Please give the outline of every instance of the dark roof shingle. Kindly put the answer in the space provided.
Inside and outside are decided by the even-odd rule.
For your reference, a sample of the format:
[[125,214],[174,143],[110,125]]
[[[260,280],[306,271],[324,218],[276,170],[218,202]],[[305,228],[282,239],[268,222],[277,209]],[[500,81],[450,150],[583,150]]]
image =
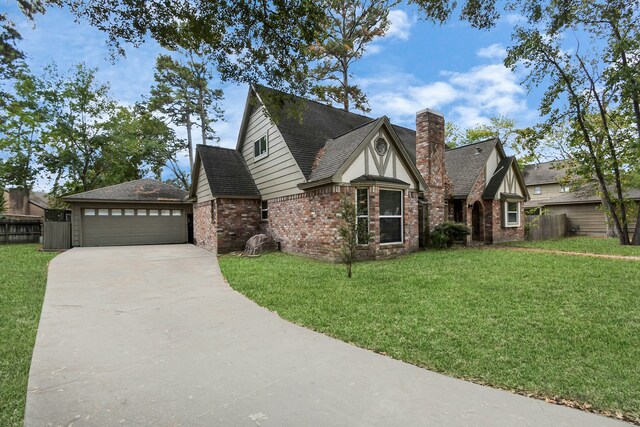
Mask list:
[[242,154],[236,150],[213,146],[203,145],[197,145],[196,150],[202,162],[209,185],[213,196],[244,196],[259,197],[260,193],[250,173]]
[[501,160],[496,168],[493,176],[489,178],[489,181],[483,193],[483,199],[493,199],[500,187],[507,173],[515,160],[515,157],[506,157]]
[[321,158],[317,165],[313,170],[309,178],[310,182],[316,181],[332,177],[353,153],[366,137],[378,124],[382,119],[373,120],[353,130],[326,142],[324,155]]
[[489,157],[493,149],[499,142],[496,138],[448,150],[445,151],[445,161],[447,174],[452,184],[452,197],[466,197],[470,193],[473,186],[477,180]]
[[67,201],[81,201],[85,200],[98,201],[133,201],[156,202],[165,202],[169,201],[180,202],[186,200],[188,193],[183,190],[168,184],[152,179],[140,179],[71,195],[62,198]]
[[550,162],[526,165],[523,169],[523,176],[527,186],[545,184],[558,183],[558,180],[565,176],[565,170],[562,166],[562,161],[552,161]]
[[[274,117],[278,117],[277,126],[306,179],[310,179],[317,154],[326,145],[327,141],[348,133],[376,119],[355,113],[346,111],[314,101],[291,95],[259,85],[254,86],[259,95],[278,96],[294,100],[299,115],[289,115],[284,106],[274,102],[268,105],[268,110]],[[393,127],[415,164],[415,131],[394,125]]]

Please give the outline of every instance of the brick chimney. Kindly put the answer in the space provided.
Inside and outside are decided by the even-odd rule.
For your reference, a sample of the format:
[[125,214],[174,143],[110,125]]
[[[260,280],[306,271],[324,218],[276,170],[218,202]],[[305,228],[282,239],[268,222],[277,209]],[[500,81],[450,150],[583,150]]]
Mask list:
[[29,202],[29,194],[28,190],[15,188],[10,190],[9,191],[9,202],[7,212],[14,215],[30,215]]
[[443,222],[445,217],[445,178],[446,174],[445,167],[445,145],[444,141],[445,123],[443,115],[429,109],[425,109],[416,113],[416,165],[427,185],[427,201],[429,205],[429,230],[433,230],[435,226]]

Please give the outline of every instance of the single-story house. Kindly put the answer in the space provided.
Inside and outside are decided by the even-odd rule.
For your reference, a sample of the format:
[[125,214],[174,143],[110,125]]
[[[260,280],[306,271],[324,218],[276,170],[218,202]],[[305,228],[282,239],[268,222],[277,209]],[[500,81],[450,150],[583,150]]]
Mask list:
[[152,179],[140,179],[64,197],[64,201],[70,204],[72,212],[72,246],[106,246],[185,243],[190,241],[189,235],[192,206],[186,191]]
[[[465,222],[473,228],[471,238],[487,244],[524,238],[523,208],[529,197],[524,181],[513,157],[506,156],[499,141],[495,139],[451,150],[444,149],[444,116],[428,109],[416,113],[416,131],[393,124],[387,117],[371,118],[301,98],[281,93],[283,102],[264,102],[263,98],[279,93],[258,85],[250,87],[236,149],[198,145],[196,151],[190,197],[194,203],[194,238],[197,245],[219,253],[242,249],[250,235],[262,232],[270,235],[283,251],[324,258],[336,258],[340,203],[343,197],[351,197],[357,207],[358,221],[366,225],[374,237],[373,242],[362,242],[361,257],[382,258],[415,251],[424,244],[429,231],[447,219]],[[288,103],[293,103],[296,114],[288,114]]]

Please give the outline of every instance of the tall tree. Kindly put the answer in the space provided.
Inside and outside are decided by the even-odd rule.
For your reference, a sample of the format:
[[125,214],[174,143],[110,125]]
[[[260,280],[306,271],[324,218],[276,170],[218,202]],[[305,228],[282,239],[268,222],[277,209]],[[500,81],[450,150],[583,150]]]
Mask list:
[[322,36],[323,23],[325,15],[322,5],[313,0],[242,1],[204,0],[183,0],[140,2],[125,0],[59,0],[61,4],[68,6],[78,17],[87,19],[92,25],[106,32],[110,41],[117,51],[123,52],[123,43],[141,44],[150,36],[163,46],[171,49],[188,48],[189,40],[196,39],[207,45],[212,53],[210,61],[223,80],[230,80],[243,83],[262,81],[273,87],[302,93],[308,88],[308,53],[306,47]]
[[80,64],[70,76],[60,76],[53,68],[48,74],[46,89],[47,102],[51,104],[52,118],[43,136],[47,146],[43,156],[43,164],[54,180],[53,194],[58,196],[64,194],[85,191],[151,175],[160,178],[163,167],[185,146],[175,137],[174,132],[161,120],[155,117],[141,105],[130,108],[120,107],[110,98],[108,86],[96,81],[96,70]]
[[[596,177],[605,210],[612,221],[621,244],[640,244],[640,226],[636,226],[633,238],[629,241],[624,173],[639,158],[640,144],[640,38],[638,30],[640,23],[640,11],[637,1],[619,0],[587,0],[565,1],[541,0],[512,0],[506,4],[507,11],[520,13],[524,18],[512,34],[513,45],[509,48],[505,64],[513,69],[523,68],[528,73],[525,81],[529,87],[543,87],[547,89],[539,107],[545,123],[540,130],[552,129],[559,123],[569,123],[572,129],[569,146],[576,150],[586,167],[580,168],[586,176]],[[496,0],[466,0],[460,9],[460,18],[467,20],[476,28],[491,28],[501,15]],[[457,5],[455,0],[413,0],[428,18],[439,23],[450,19]],[[620,137],[624,128],[620,123],[623,116],[630,117],[635,133],[632,138]]]
[[148,106],[153,110],[159,112],[175,125],[184,126],[187,134],[187,147],[189,154],[190,168],[193,163],[193,126],[200,125],[202,145],[217,138],[212,124],[222,118],[223,112],[218,103],[223,97],[222,90],[210,88],[210,81],[213,73],[207,62],[208,53],[205,48],[198,45],[192,45],[189,49],[183,52],[187,59],[183,62],[175,59],[168,55],[160,55],[156,61],[156,71],[154,75],[157,84],[152,88]]
[[5,160],[0,160],[0,182],[30,191],[40,170],[40,157],[43,151],[42,130],[48,119],[48,110],[42,101],[41,82],[35,77],[23,70],[15,76],[15,81],[12,93],[5,98],[5,108],[2,115],[4,116],[0,122],[0,153]]
[[369,112],[367,97],[359,87],[351,82],[352,75],[350,70],[353,63],[361,58],[369,44],[377,37],[381,37],[387,32],[390,23],[388,17],[389,9],[397,4],[397,0],[326,0],[320,2],[327,12],[328,16],[325,27],[326,37],[323,41],[314,43],[310,49],[313,58],[318,61],[318,65],[313,69],[311,75],[316,83],[311,91],[321,102],[330,103],[336,102],[347,112],[351,107],[364,112]]

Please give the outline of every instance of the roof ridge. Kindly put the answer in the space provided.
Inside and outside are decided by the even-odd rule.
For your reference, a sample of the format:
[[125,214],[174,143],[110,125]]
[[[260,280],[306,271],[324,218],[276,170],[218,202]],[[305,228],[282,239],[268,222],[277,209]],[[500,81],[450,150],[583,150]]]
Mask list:
[[526,167],[535,167],[535,166],[547,164],[552,163],[558,163],[566,161],[570,159],[555,159],[557,160],[552,160],[544,162],[532,163],[523,166]]
[[446,151],[453,151],[459,149],[468,147],[485,143],[495,140],[496,142],[500,141],[498,137],[492,137],[485,140],[479,141],[472,143],[452,148],[447,149]]
[[382,119],[387,116],[383,116],[375,119],[372,119],[369,121],[353,128],[350,130],[342,133],[329,139],[328,141],[332,141],[355,131],[361,128],[369,125]]
[[[79,193],[74,193],[73,195],[92,193],[93,192],[118,186],[129,183],[148,180],[162,182],[160,183],[165,184],[164,182],[150,178],[139,178],[139,179],[128,181],[97,188]],[[66,197],[68,196],[63,196]]]
[[319,101],[311,99],[298,95],[292,93],[288,93],[278,89],[272,88],[271,87],[259,84],[254,84],[255,86],[267,89],[272,91],[279,92],[285,95],[290,96],[301,99],[305,101],[314,103],[320,106],[331,109],[341,111],[341,112],[358,116],[369,119],[375,120],[368,116],[363,114],[357,113],[339,108],[332,105],[328,105]]

